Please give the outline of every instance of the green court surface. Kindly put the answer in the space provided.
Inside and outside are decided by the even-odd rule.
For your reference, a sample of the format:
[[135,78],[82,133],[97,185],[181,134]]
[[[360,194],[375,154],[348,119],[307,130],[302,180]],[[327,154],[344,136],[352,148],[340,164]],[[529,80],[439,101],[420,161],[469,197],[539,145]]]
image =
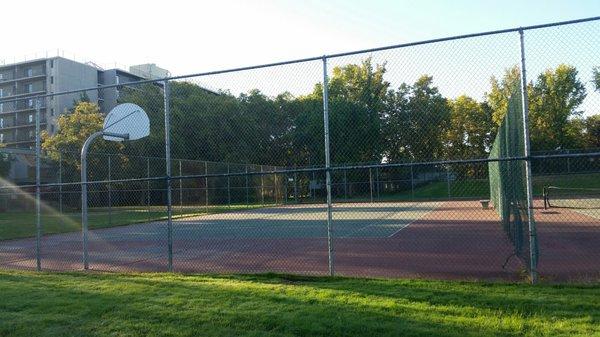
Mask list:
[[[111,209],[105,208],[89,208],[89,229],[106,228],[167,219],[166,206],[142,207],[115,207]],[[0,240],[6,240],[36,236],[36,215],[34,211],[9,211],[0,213]],[[44,207],[41,217],[41,221],[44,234],[51,234],[72,232],[81,230],[81,214],[78,210],[60,213],[55,208]],[[243,209],[250,209],[264,206],[254,205],[233,205],[225,206],[194,207],[196,206],[173,207],[173,219],[203,214],[231,212]]]

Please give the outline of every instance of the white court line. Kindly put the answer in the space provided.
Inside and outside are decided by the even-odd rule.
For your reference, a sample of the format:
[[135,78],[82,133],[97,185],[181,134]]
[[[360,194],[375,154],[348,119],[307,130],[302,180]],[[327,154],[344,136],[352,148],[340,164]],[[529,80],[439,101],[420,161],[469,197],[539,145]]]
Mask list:
[[435,207],[433,207],[428,211],[421,215],[419,218],[415,219],[414,219],[387,237],[387,238],[391,238],[392,237],[402,230],[409,226],[416,221],[420,220],[421,218],[437,209],[439,207],[439,203],[436,202],[436,203]]

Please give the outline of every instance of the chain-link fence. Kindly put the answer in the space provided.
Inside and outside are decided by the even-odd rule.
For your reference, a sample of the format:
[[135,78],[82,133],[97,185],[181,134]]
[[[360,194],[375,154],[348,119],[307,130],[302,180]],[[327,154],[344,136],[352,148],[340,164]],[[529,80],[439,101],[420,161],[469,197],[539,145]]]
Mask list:
[[[600,18],[476,34],[238,69],[51,93],[16,80],[18,67],[0,81],[0,129],[2,186],[0,190],[0,267],[51,270],[177,271],[182,272],[278,272],[306,274],[476,279],[597,279],[600,275],[600,117],[600,57]],[[88,136],[101,129],[108,97],[116,97],[116,103],[133,103],[144,109],[150,120],[150,136],[135,141],[115,142],[97,139],[87,155],[87,182],[82,182],[81,146]],[[54,109],[65,102],[74,102],[66,112]]]

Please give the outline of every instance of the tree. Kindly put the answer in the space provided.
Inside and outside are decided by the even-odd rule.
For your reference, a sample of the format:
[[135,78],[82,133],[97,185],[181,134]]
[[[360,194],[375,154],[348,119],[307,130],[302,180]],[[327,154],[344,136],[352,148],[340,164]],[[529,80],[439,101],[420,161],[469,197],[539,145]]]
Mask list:
[[[86,102],[80,102],[74,108],[72,113],[61,115],[57,120],[58,130],[54,135],[50,135],[44,130],[41,136],[42,140],[42,148],[46,153],[48,157],[55,161],[62,160],[63,166],[69,166],[75,169],[69,172],[74,172],[80,170],[80,159],[78,154],[87,138],[93,133],[101,130],[103,125],[103,114],[100,112],[97,104]],[[120,143],[112,142],[99,141],[93,143],[90,149],[90,153],[96,152],[111,153],[115,153],[123,147]],[[105,165],[99,163],[106,158],[91,155],[90,158],[90,167],[95,167],[95,169],[90,171],[90,178],[106,179],[106,174]]]
[[445,139],[446,157],[450,159],[480,158],[486,156],[493,140],[493,134],[494,124],[492,120],[492,109],[485,103],[479,103],[474,99],[465,95],[462,95],[455,99],[449,101],[450,113],[450,121],[448,130],[446,132]]
[[586,118],[585,123],[585,130],[586,146],[589,148],[596,148],[594,149],[600,148],[600,115],[594,115]]
[[492,120],[497,126],[501,125],[508,108],[509,99],[516,88],[520,88],[520,71],[517,65],[507,69],[506,69],[501,81],[494,77],[490,79],[491,88],[490,92],[486,94],[487,102],[492,111]]
[[554,69],[549,69],[540,74],[530,87],[529,102],[532,148],[536,150],[552,150],[558,148],[569,148],[576,147],[580,141],[581,134],[572,131],[573,124],[572,119],[582,115],[582,111],[577,110],[586,96],[585,86],[577,77],[578,73],[575,67],[563,64]]
[[447,100],[440,94],[438,88],[433,85],[433,80],[431,76],[423,75],[413,85],[403,84],[396,90],[388,91],[387,108],[385,112],[385,121],[386,157],[391,161],[424,161],[442,158],[444,153],[443,148],[443,137],[448,126],[450,111]]

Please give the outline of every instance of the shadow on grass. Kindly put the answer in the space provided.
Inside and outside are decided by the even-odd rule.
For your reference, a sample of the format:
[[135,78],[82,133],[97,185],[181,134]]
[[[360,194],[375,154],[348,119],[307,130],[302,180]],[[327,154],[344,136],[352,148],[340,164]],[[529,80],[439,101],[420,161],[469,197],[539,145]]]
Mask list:
[[235,276],[184,276],[176,274],[45,274],[0,272],[0,291],[5,299],[0,305],[0,335],[28,336],[33,334],[86,336],[116,334],[137,335],[191,335],[220,336],[233,335],[256,336],[362,336],[367,335],[388,336],[494,336],[571,334],[592,335],[597,332],[599,306],[594,300],[600,294],[597,286],[547,286],[533,287],[523,284],[494,284],[459,282],[437,282],[413,280],[375,280],[267,275]]

